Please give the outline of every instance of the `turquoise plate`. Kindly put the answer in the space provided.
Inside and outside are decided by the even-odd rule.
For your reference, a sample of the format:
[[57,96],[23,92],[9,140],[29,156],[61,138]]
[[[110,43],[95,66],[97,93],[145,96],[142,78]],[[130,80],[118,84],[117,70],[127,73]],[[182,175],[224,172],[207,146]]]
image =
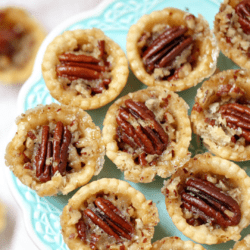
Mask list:
[[[135,23],[142,15],[150,13],[155,10],[160,10],[166,7],[175,7],[192,13],[195,15],[202,14],[209,23],[211,28],[213,28],[213,21],[222,0],[178,0],[174,1],[168,0],[105,0],[102,4],[92,11],[82,13],[67,20],[52,31],[47,37],[39,50],[32,75],[21,89],[18,100],[18,105],[20,114],[26,110],[34,107],[38,104],[47,104],[55,101],[49,93],[44,82],[41,71],[41,64],[44,52],[48,44],[52,41],[54,37],[66,30],[83,29],[95,27],[103,30],[105,34],[118,43],[125,52],[126,36],[130,26]],[[66,196],[48,197],[41,198],[32,190],[22,184],[8,169],[6,172],[11,189],[15,197],[19,203],[24,213],[24,219],[28,233],[39,249],[64,250],[68,249],[60,233],[60,215],[68,200],[75,192],[70,193]],[[158,177],[154,182],[147,184],[137,184],[129,182],[132,186],[143,193],[146,197],[156,203],[159,211],[160,222],[155,229],[153,242],[167,236],[178,236],[184,240],[190,240],[177,229],[166,211],[164,197],[160,191],[163,185],[163,179]],[[120,179],[124,179],[123,174],[107,157],[104,167],[100,174],[90,181],[106,177],[111,177]],[[128,82],[125,88],[122,92],[119,97],[146,87],[130,72]],[[102,123],[107,110],[113,102],[97,110],[88,111],[96,125],[102,129]],[[192,108],[197,89],[201,86],[201,83],[196,86],[178,93]],[[190,150],[193,155],[207,151],[197,137],[193,135]],[[222,70],[238,67],[220,53],[217,67]],[[207,249],[230,249],[234,244],[233,240],[230,242],[213,246],[203,245]],[[245,229],[241,235],[244,236],[250,232],[250,229]],[[249,162],[245,162],[239,165],[245,169]],[[16,127],[14,127],[12,136],[15,133]]]

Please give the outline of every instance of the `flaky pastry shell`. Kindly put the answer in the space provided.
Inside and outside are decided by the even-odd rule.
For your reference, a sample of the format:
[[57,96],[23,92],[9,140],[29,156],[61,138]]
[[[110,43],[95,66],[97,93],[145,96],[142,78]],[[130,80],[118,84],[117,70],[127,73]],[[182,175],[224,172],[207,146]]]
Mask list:
[[[216,244],[229,241],[230,240],[239,240],[241,236],[240,234],[243,229],[249,225],[250,219],[249,201],[250,197],[250,179],[244,170],[234,163],[224,159],[214,156],[209,153],[206,153],[201,155],[197,155],[193,158],[174,174],[169,180],[165,181],[161,192],[165,195],[166,208],[175,225],[184,235],[197,242],[203,244]],[[212,183],[222,190],[221,192],[231,196],[238,204],[241,212],[241,216],[238,224],[225,227],[211,224],[209,222],[192,226],[191,219],[189,224],[187,219],[190,219],[190,214],[182,208],[183,202],[182,197],[182,193],[185,189],[185,183],[190,178],[199,178],[204,179],[212,184]]]
[[214,33],[216,38],[218,42],[218,46],[224,55],[229,58],[235,63],[241,67],[241,68],[250,69],[249,51],[250,45],[250,35],[245,33],[242,29],[241,25],[239,22],[239,17],[234,8],[243,0],[224,0],[220,7],[220,11],[216,14],[214,22]]
[[168,249],[175,250],[206,250],[202,246],[194,243],[195,242],[189,241],[184,241],[182,240],[178,237],[166,237],[162,239],[157,241],[152,244],[152,249],[150,250],[170,250]]
[[[106,154],[116,165],[120,170],[124,172],[125,179],[135,182],[139,182],[148,183],[154,180],[155,174],[164,178],[170,176],[177,168],[181,166],[190,159],[190,154],[188,150],[191,138],[191,134],[190,121],[187,112],[188,106],[184,100],[175,93],[165,88],[159,86],[155,86],[129,94],[117,100],[109,109],[104,119],[103,136],[104,142],[106,146]],[[129,117],[124,119],[131,123],[130,129],[123,128],[124,118],[119,124],[117,119],[121,117],[124,108],[128,110],[127,103],[132,101],[146,105],[142,113],[148,113],[152,112],[155,120],[159,125],[167,136],[167,142],[163,143],[164,138],[158,138],[160,133],[155,131],[155,124],[146,118],[135,118],[133,110]],[[126,143],[127,134],[132,129],[134,134],[142,140],[144,145],[139,144],[132,146]],[[147,152],[147,148],[148,140],[152,141],[153,151]],[[163,144],[164,144],[163,148],[158,154],[155,150]],[[136,142],[136,138],[130,137],[129,141]],[[152,133],[156,138],[151,137],[148,133]],[[147,139],[141,138],[146,135]]]
[[250,249],[250,235],[245,236],[241,241],[236,242],[232,250],[246,250]]
[[[48,196],[55,195],[59,193],[66,194],[80,186],[89,182],[92,177],[100,172],[104,163],[105,148],[102,139],[100,130],[92,121],[91,117],[84,111],[78,108],[53,103],[49,105],[39,105],[32,109],[27,110],[25,113],[18,117],[16,121],[17,127],[17,132],[12,140],[7,146],[5,155],[6,163],[21,182],[37,192],[38,196]],[[48,143],[52,143],[53,147],[51,155],[46,154],[43,165],[38,166],[44,151],[48,152]],[[62,126],[63,134],[59,140],[56,134],[59,129],[58,125]],[[67,147],[63,146],[67,137],[63,133],[66,131],[70,134]],[[43,133],[45,127],[48,127],[48,140],[45,141]],[[58,163],[55,157],[60,152],[60,159]],[[64,169],[60,167],[60,163],[64,163]],[[55,141],[59,141],[59,145],[57,146]],[[64,147],[64,156],[61,155]]]
[[0,233],[5,229],[7,222],[7,217],[6,212],[7,214],[7,209],[5,205],[5,203],[4,205],[2,201],[1,200],[0,207]]
[[221,109],[231,103],[242,104],[242,108],[247,108],[249,105],[247,100],[250,99],[250,79],[249,81],[250,74],[247,70],[229,70],[221,72],[213,76],[208,80],[204,82],[202,86],[198,89],[191,115],[191,122],[194,133],[195,133],[202,137],[204,144],[210,152],[223,158],[236,161],[245,161],[250,159],[250,147],[248,144],[247,138],[242,137],[243,130],[240,127],[236,128],[230,127],[227,122],[227,118],[224,117]]
[[[99,238],[96,245],[97,249],[114,249],[118,250],[123,249],[133,250],[140,249],[151,249],[151,242],[154,232],[154,227],[159,222],[157,206],[151,201],[146,199],[143,194],[132,187],[126,181],[104,178],[90,183],[83,187],[72,197],[64,208],[61,217],[62,234],[66,243],[71,250],[83,250],[92,249],[89,245],[91,242],[89,234],[95,233],[96,234],[95,238]],[[114,237],[109,235],[92,222],[92,223],[84,216],[81,214],[88,208],[90,209],[100,216],[101,216],[100,211],[96,210],[93,204],[96,199],[101,197],[106,199],[110,202],[119,210],[119,214],[129,223],[135,228],[130,240],[120,237],[117,243]],[[79,238],[82,236],[79,229],[77,230],[76,224],[84,218],[84,222],[90,224],[85,232],[86,234],[82,240]],[[104,216],[109,216],[105,212]],[[115,229],[114,232],[118,233]]]
[[[175,8],[166,8],[159,11],[155,11],[148,15],[141,17],[138,22],[130,27],[127,37],[127,56],[129,61],[130,67],[137,78],[146,85],[151,86],[163,86],[173,91],[181,91],[196,85],[206,77],[212,75],[216,68],[216,64],[219,51],[218,47],[207,22],[200,14],[199,17],[195,17],[191,14]],[[160,27],[159,33],[161,33],[163,25],[164,27],[174,27],[179,26],[188,28],[187,34],[191,36],[194,42],[194,47],[197,47],[190,53],[197,59],[195,59],[192,67],[190,64],[190,57],[181,64],[181,67],[176,68],[176,73],[173,75],[173,79],[168,79],[168,68],[164,66],[163,68],[155,69],[154,74],[148,73],[141,57],[142,49],[140,45],[142,39],[145,34],[157,31]],[[158,78],[163,76],[162,80]],[[182,68],[181,73],[178,71]]]
[[25,38],[18,41],[18,46],[21,46],[20,50],[16,53],[14,61],[10,60],[10,61],[3,55],[0,56],[0,80],[4,83],[23,83],[31,75],[33,67],[37,52],[40,46],[46,35],[45,31],[41,24],[29,13],[24,9],[12,6],[14,7],[9,7],[1,8],[0,11],[4,16],[4,22],[8,23],[8,28],[12,25],[18,29],[25,33]]
[[[51,95],[61,103],[64,104],[79,107],[85,110],[100,108],[110,102],[118,96],[126,84],[129,72],[128,67],[128,63],[125,55],[120,46],[104,34],[100,29],[92,28],[93,29],[66,31],[55,38],[48,46],[44,55],[42,66],[42,71],[45,82],[49,90]],[[57,67],[60,63],[59,56],[65,53],[73,53],[77,50],[86,55],[90,55],[99,60],[101,53],[98,49],[98,41],[104,41],[104,55],[106,52],[106,63],[109,64],[109,72],[104,72],[111,81],[106,88],[100,89],[98,79],[91,81],[87,78],[87,83],[80,79],[80,83],[76,79],[63,85],[57,73]],[[94,76],[100,72],[93,72]],[[93,83],[94,87],[88,86],[88,85]],[[93,89],[97,89],[93,95]],[[101,65],[103,68],[105,65]]]

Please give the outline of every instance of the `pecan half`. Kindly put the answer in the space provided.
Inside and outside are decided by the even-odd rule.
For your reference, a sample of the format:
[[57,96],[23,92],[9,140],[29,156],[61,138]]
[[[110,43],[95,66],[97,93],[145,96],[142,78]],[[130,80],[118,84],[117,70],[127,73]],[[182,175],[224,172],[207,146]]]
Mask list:
[[249,21],[250,13],[250,0],[242,0],[235,8],[235,12],[237,13],[238,17],[238,22],[240,23],[241,27],[245,33],[249,35],[250,33],[250,19]]
[[87,228],[86,224],[85,224],[83,219],[80,219],[76,225],[78,236],[81,240],[85,242],[86,238],[86,232]]
[[186,181],[186,186],[185,190],[181,194],[182,202],[183,202],[182,206],[190,211],[205,223],[209,222],[212,224],[217,224],[225,228],[225,227],[237,225],[240,221],[241,217],[241,211],[239,206],[237,202],[233,198],[228,195],[224,194],[220,188],[216,187],[213,183],[200,179],[195,178],[191,178]]
[[59,121],[58,123],[57,121],[56,127],[54,132],[53,143],[53,175],[58,170],[58,166],[60,162],[60,147],[63,135],[63,123]]
[[47,149],[45,165],[43,173],[39,176],[39,180],[42,182],[46,182],[50,180],[51,178],[51,174],[52,162],[49,160],[52,156],[52,143],[50,140],[47,145]]
[[62,65],[57,67],[57,72],[58,76],[69,77],[67,76],[71,77],[82,78],[90,80],[98,79],[100,78],[100,74],[98,71],[89,69],[89,68],[78,66],[77,66]]
[[144,63],[146,67],[148,72],[152,72],[154,68],[160,68],[168,66],[177,56],[181,54],[183,50],[193,43],[193,40],[191,36],[184,37],[184,35],[188,30],[187,26],[183,28],[181,27],[172,27],[174,28],[169,28],[153,41],[151,45],[143,52],[142,57]]
[[[106,216],[118,226],[121,227],[124,232],[124,235],[127,235],[126,238],[131,239],[131,236],[128,234],[133,234],[134,230],[134,229],[130,224],[114,211],[113,212],[112,205],[110,208],[110,203],[113,205],[112,203],[105,199],[101,197],[100,197],[96,199],[94,203],[99,209],[103,211]],[[117,207],[116,209],[118,210]],[[126,233],[127,232],[129,233]]]
[[42,133],[42,140],[40,150],[37,152],[40,154],[37,154],[38,160],[36,162],[36,176],[38,177],[43,173],[44,169],[45,160],[46,158],[47,146],[49,135],[49,126],[43,126]]
[[[131,224],[121,217],[121,213],[117,207],[113,205],[110,201],[99,196],[94,202],[96,208],[95,212],[88,208],[84,210],[83,214],[90,219],[93,223],[99,227],[109,235],[115,238],[118,243],[122,242],[122,238],[129,240],[131,240],[134,232],[134,228]],[[88,226],[82,219],[75,225],[78,231],[78,235],[81,240],[86,241],[86,229]],[[98,242],[99,238],[99,235],[95,235],[95,238]]]
[[[107,61],[107,55],[105,49],[105,42],[105,40],[98,41],[98,47],[100,51],[100,60],[92,56],[81,54],[65,53],[58,56],[60,63],[56,68],[56,70],[58,77],[63,77],[68,79],[71,81],[79,79],[92,80],[100,80],[97,86],[91,88],[92,94],[96,94],[101,93],[106,89],[111,81],[112,79],[104,78],[102,73],[110,70],[109,68],[109,64]],[[102,59],[104,66],[100,64]]]
[[71,139],[71,133],[68,129],[67,126],[63,126],[63,122],[57,122],[54,134],[53,141],[49,140],[50,135],[49,134],[49,126],[42,126],[42,138],[41,145],[38,147],[35,158],[36,176],[41,182],[45,182],[51,179],[52,175],[53,176],[58,170],[62,176],[66,174],[67,161],[68,155],[68,149]]
[[[139,163],[144,166],[147,163],[146,158],[146,154],[154,154],[161,155],[166,148],[169,142],[167,133],[165,131],[162,127],[156,120],[154,113],[149,109],[147,107],[144,103],[140,102],[136,102],[128,98],[125,102],[126,107],[120,107],[118,116],[117,116],[116,120],[118,124],[117,133],[118,141],[120,142],[119,146],[123,142],[131,147],[135,150],[140,148],[143,152],[139,156]],[[123,149],[123,147],[120,148]]]
[[221,106],[219,112],[221,113],[222,117],[226,119],[227,125],[228,126],[234,129],[241,128],[243,133],[239,136],[245,137],[245,141],[250,142],[250,108],[244,105],[236,103],[230,103]]

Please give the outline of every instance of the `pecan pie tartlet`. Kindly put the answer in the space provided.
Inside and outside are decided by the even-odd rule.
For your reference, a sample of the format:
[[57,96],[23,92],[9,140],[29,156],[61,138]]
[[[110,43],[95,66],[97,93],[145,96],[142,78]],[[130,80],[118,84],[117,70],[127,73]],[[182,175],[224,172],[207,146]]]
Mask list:
[[80,186],[89,182],[93,175],[97,175],[101,171],[104,161],[105,148],[101,136],[100,129],[94,125],[91,118],[86,112],[81,109],[62,105],[55,104],[45,105],[47,106],[39,105],[33,109],[28,110],[17,119],[17,133],[7,147],[5,156],[6,164],[20,180],[24,184],[35,190],[39,196],[44,196],[55,195],[58,193],[66,194]]
[[25,10],[20,8],[13,7],[0,8],[0,80],[5,83],[23,83],[31,74],[37,51],[41,44],[46,34],[41,25]]
[[206,77],[212,75],[216,68],[216,64],[219,50],[208,24],[200,14],[198,18],[187,12],[173,8],[166,8],[160,11],[155,11],[148,15],[144,15],[136,24],[132,25],[128,33],[127,40],[127,54],[131,69],[139,80],[149,86],[159,85],[164,86],[173,91],[180,91],[194,86],[200,82]]
[[175,250],[206,250],[200,245],[196,244],[191,241],[184,241],[182,240],[178,237],[166,237],[162,239],[157,241],[152,244],[152,249],[150,250],[170,250],[168,249]]
[[249,250],[250,248],[250,235],[248,235],[244,238],[242,238],[244,239],[236,243],[235,244],[232,250]]
[[113,249],[120,250],[151,249],[151,242],[154,232],[154,227],[159,222],[157,206],[152,201],[146,200],[144,195],[129,185],[127,182],[116,179],[110,179],[104,178],[93,182],[81,188],[69,201],[63,210],[61,217],[62,234],[66,243],[71,250],[82,249],[96,249],[100,250]]
[[125,55],[120,46],[106,36],[100,29],[92,28],[94,29],[66,31],[54,39],[48,46],[44,55],[42,66],[43,77],[51,95],[60,102],[64,104],[79,107],[85,110],[100,108],[110,102],[118,96],[126,84],[128,75],[128,63]]
[[6,215],[7,211],[6,207],[2,202],[1,200],[0,205],[0,233],[5,229],[6,225],[6,217],[7,217]]
[[223,0],[225,1],[221,4],[220,11],[215,17],[214,26],[214,31],[219,47],[225,56],[229,58],[234,62],[241,67],[246,69],[250,69],[250,6],[250,0]]
[[164,181],[162,192],[165,196],[166,207],[168,212],[177,228],[185,235],[196,242],[203,244],[216,244],[232,240],[236,241],[240,239],[242,230],[250,224],[250,179],[244,170],[234,163],[224,159],[214,156],[209,153],[196,156],[186,163],[183,168],[178,169],[176,173],[172,175],[171,179]]
[[169,176],[178,168],[191,158],[188,149],[191,138],[191,132],[190,121],[187,112],[188,106],[184,100],[175,93],[165,88],[159,86],[155,86],[129,94],[117,100],[109,109],[104,119],[103,137],[107,152],[107,156],[116,164],[118,168],[124,171],[125,179],[135,182],[143,182],[145,183],[152,182],[156,174],[164,178]]
[[228,70],[213,76],[208,80],[204,82],[200,89],[198,89],[191,115],[191,120],[194,133],[195,133],[202,137],[205,146],[213,153],[223,158],[236,161],[245,161],[250,159],[250,145],[249,147],[250,138],[250,80],[249,82],[250,72],[243,70]]

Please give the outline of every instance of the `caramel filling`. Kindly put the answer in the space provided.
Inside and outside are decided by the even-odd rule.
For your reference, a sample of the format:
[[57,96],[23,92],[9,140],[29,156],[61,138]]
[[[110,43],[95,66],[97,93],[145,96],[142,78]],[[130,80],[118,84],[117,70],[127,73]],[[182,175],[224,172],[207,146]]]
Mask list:
[[111,71],[111,64],[108,60],[108,56],[105,47],[105,42],[105,40],[98,41],[98,48],[94,48],[93,46],[89,44],[79,45],[78,48],[71,52],[69,52],[59,55],[58,60],[59,58],[60,64],[56,68],[57,75],[59,80],[62,84],[65,89],[69,89],[85,96],[86,97],[90,97],[99,94],[108,89],[110,83],[112,79],[110,71]]

